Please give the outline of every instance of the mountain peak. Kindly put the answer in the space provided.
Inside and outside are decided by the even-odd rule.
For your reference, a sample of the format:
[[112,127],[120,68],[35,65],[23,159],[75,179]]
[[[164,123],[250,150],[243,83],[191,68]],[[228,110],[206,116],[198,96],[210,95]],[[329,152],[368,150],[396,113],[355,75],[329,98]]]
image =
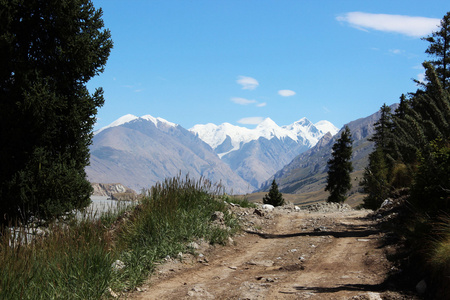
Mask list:
[[119,126],[123,124],[128,123],[137,119],[139,119],[138,117],[131,114],[126,114],[108,125],[96,131],[94,134],[97,134],[101,132],[106,129],[113,127]]
[[324,133],[330,132],[332,136],[333,136],[338,133],[339,129],[330,122],[326,120],[322,120],[313,125],[315,125],[315,126],[320,130]]
[[141,117],[138,117],[131,114],[127,114],[123,116],[114,121],[108,125],[94,132],[94,136],[95,135],[101,132],[106,129],[119,126],[136,120],[144,120],[152,122],[157,127],[159,123],[165,124],[166,125],[170,127],[175,127],[178,125],[176,124],[168,121],[162,118],[158,117],[156,118],[150,115],[145,115]]
[[158,117],[156,118],[150,115],[145,115],[140,118],[145,120],[150,121],[156,126],[158,126],[158,123],[162,123],[169,126],[170,127],[176,127],[177,125],[177,124],[170,122],[162,118]]
[[257,127],[276,127],[274,126],[278,127],[278,125],[270,118],[269,117],[265,118],[261,123],[259,123]]

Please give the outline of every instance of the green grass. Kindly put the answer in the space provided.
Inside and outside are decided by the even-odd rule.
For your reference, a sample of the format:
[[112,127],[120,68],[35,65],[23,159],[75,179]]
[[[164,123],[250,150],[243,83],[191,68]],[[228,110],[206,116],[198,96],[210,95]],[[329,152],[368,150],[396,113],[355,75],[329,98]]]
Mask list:
[[[230,235],[239,230],[237,220],[228,212],[226,200],[234,201],[221,194],[221,189],[212,185],[206,180],[195,181],[178,177],[154,186],[137,206],[120,208],[97,217],[88,214],[83,217],[49,225],[47,237],[37,236],[31,239],[24,228],[13,233],[7,228],[0,235],[0,299],[99,299],[108,297],[107,289],[111,288],[118,293],[124,290],[130,290],[143,282],[151,273],[155,264],[168,255],[174,258],[180,252],[186,253],[192,250],[186,246],[189,242],[202,238],[212,243],[224,244]],[[114,270],[111,265],[118,259],[125,263],[124,269]],[[214,222],[211,217],[216,211],[222,211],[224,218]]]
[[111,268],[112,258],[109,250],[110,242],[105,235],[103,227],[100,222],[80,221],[67,226],[55,225],[50,226],[48,237],[37,237],[27,244],[16,242],[26,234],[24,229],[14,235],[3,231],[0,249],[0,299],[98,299],[105,291],[111,278]]
[[[195,239],[203,238],[213,243],[225,244],[227,237],[238,230],[238,225],[234,218],[227,212],[226,204],[217,197],[218,191],[211,191],[214,187],[205,181],[194,182],[188,178],[184,180],[173,178],[153,187],[134,213],[135,219],[123,226],[117,241],[118,247],[123,249],[122,254],[119,259],[124,262],[127,267],[117,273],[114,289],[124,288],[129,289],[141,284],[152,270],[155,262],[160,261],[168,255],[174,257],[180,252],[189,251],[186,245]],[[216,211],[224,212],[224,218],[222,226],[218,226],[211,222],[211,216]]]

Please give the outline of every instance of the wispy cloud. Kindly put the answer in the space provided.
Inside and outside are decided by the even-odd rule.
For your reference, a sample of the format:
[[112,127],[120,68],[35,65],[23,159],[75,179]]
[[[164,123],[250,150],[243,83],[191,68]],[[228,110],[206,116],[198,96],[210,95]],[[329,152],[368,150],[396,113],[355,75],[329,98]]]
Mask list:
[[267,105],[265,102],[260,103],[257,101],[239,97],[234,97],[230,99],[233,102],[240,105],[247,105],[254,104],[258,107],[263,107]]
[[360,12],[349,12],[336,17],[336,19],[341,22],[345,22],[360,30],[368,31],[368,29],[372,29],[380,31],[391,32],[398,33],[417,38],[426,36],[435,31],[440,23],[440,19],[432,18],[408,16],[403,15],[376,14]]
[[255,100],[251,100],[243,98],[238,97],[235,97],[231,98],[231,101],[238,104],[243,105],[247,105],[257,103],[257,101]]
[[280,90],[279,89],[278,94],[284,97],[294,96],[297,93],[291,90]]
[[404,50],[398,49],[390,49],[389,52],[393,54],[401,54],[405,52]]
[[239,76],[237,82],[238,84],[242,86],[242,89],[254,90],[255,89],[259,86],[259,82],[255,79],[251,77],[241,76]]
[[237,122],[241,124],[252,125],[256,125],[262,122],[265,119],[262,117],[246,117],[248,118],[243,118],[237,121]]

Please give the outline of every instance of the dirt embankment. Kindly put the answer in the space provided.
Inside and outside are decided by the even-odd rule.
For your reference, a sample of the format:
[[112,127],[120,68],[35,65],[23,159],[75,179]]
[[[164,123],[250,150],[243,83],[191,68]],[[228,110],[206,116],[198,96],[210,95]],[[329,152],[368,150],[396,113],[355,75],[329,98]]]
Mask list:
[[199,246],[196,256],[183,256],[182,260],[170,260],[159,267],[155,275],[151,277],[146,285],[127,296],[134,299],[419,299],[412,294],[407,294],[395,291],[395,287],[385,282],[387,275],[394,268],[385,256],[395,251],[391,247],[383,245],[383,234],[378,230],[374,221],[367,217],[369,211],[359,211],[348,209],[319,209],[311,211],[297,211],[291,207],[274,210],[270,212],[259,210],[262,214],[255,213],[253,209],[233,208],[234,212],[243,220],[245,231],[234,239],[228,246],[206,247]]

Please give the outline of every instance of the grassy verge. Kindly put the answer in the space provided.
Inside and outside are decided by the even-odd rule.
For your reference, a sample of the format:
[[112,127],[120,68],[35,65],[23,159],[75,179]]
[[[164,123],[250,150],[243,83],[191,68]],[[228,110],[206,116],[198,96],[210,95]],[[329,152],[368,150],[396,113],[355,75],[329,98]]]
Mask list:
[[[238,230],[237,221],[228,212],[225,196],[220,194],[220,190],[204,180],[196,181],[190,179],[173,178],[153,187],[143,199],[141,203],[126,213],[119,212],[107,214],[95,219],[89,218],[75,219],[68,223],[49,226],[46,236],[36,237],[29,242],[17,242],[27,236],[24,229],[17,234],[7,230],[2,233],[0,248],[0,299],[99,299],[107,297],[109,288],[117,292],[131,289],[140,284],[149,276],[155,264],[168,255],[175,257],[178,253],[192,251],[187,246],[189,242],[202,237],[212,243],[225,243],[230,235]],[[121,261],[120,268],[112,267],[117,260]],[[214,221],[211,216],[216,216]]]

